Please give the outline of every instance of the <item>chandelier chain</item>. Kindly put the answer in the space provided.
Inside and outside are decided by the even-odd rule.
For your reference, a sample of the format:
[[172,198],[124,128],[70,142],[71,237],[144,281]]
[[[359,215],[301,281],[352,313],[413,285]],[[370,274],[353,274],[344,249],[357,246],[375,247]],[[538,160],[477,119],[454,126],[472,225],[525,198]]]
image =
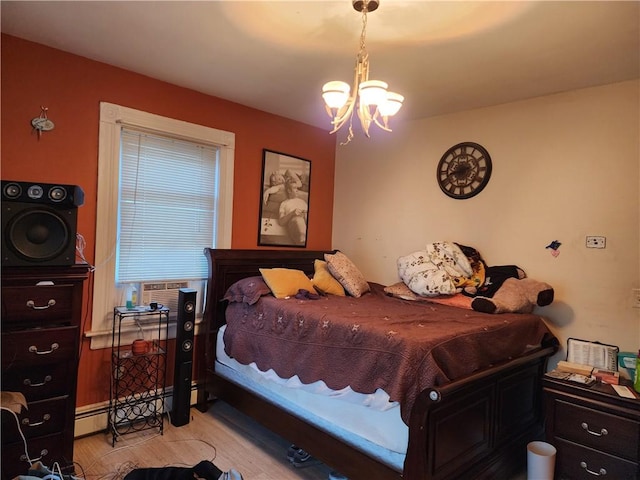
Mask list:
[[363,52],[366,56],[366,49],[365,40],[366,36],[367,18],[367,11],[366,4],[362,12],[362,29],[360,39],[360,53],[362,56]]

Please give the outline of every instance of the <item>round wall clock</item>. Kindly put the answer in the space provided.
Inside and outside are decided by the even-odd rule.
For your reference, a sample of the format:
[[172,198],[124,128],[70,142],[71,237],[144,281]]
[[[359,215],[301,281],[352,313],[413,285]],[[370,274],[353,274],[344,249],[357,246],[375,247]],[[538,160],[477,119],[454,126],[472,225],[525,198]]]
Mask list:
[[479,144],[471,142],[462,142],[448,149],[441,158],[437,168],[437,181],[442,191],[451,198],[458,199],[466,199],[475,196],[485,188],[490,178],[492,170],[492,164],[490,156],[487,150]]

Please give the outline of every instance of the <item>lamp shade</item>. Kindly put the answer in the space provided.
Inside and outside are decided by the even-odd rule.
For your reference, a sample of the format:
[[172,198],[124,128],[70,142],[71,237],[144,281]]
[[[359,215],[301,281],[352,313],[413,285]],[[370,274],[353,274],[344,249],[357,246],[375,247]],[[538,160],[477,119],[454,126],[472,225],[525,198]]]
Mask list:
[[387,92],[387,96],[386,101],[378,105],[378,110],[381,115],[386,116],[392,116],[396,114],[400,109],[404,100],[403,96],[397,93],[393,92]]
[[350,87],[347,83],[340,81],[330,81],[323,86],[322,93],[323,98],[326,104],[330,108],[334,108],[339,109],[343,107],[348,100],[350,92]]
[[388,86],[386,82],[375,80],[368,80],[361,83],[360,82],[359,91],[360,102],[365,106],[372,105],[379,105],[385,102],[387,97],[387,88]]

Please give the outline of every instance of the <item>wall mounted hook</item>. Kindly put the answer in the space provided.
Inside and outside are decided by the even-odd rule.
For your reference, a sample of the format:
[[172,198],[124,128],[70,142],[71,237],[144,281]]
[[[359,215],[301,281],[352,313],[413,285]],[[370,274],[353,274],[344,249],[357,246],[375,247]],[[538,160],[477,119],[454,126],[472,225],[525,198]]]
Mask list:
[[33,128],[32,133],[33,131],[37,132],[38,139],[40,139],[42,132],[54,130],[54,123],[48,118],[47,114],[48,108],[41,105],[41,112],[39,116],[32,119],[31,124]]

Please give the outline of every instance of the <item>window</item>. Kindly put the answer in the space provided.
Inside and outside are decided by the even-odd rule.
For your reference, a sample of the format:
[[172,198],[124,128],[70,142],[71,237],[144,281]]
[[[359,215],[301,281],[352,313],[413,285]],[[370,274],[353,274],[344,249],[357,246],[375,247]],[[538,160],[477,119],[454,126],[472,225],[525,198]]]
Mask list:
[[[203,247],[230,248],[232,211],[235,134],[167,118],[107,103],[101,103],[100,123],[95,275],[91,331],[86,334],[92,338],[91,348],[104,348],[110,346],[114,306],[125,304],[125,287],[130,283],[167,281],[189,281],[189,286],[201,290],[199,298],[203,299],[203,289],[207,272]],[[132,335],[137,333],[134,325]]]
[[218,147],[162,136],[124,127],[121,132],[118,237],[116,257],[116,283],[161,281],[166,280],[205,279],[207,275],[207,263],[202,251],[204,246],[215,246],[214,235],[216,225],[217,167]]

